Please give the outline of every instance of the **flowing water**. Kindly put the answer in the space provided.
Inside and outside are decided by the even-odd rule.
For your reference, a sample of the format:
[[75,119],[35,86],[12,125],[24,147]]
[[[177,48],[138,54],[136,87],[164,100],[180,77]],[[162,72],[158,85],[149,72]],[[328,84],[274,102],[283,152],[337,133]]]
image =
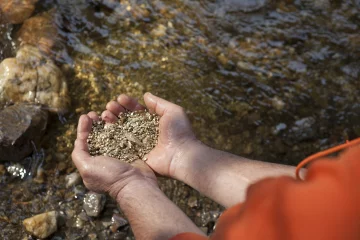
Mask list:
[[[119,211],[114,202],[108,199],[104,213],[98,218],[81,218],[83,196],[86,191],[82,185],[66,189],[64,177],[75,170],[70,157],[75,137],[77,120],[80,115],[91,110],[101,112],[107,103],[121,93],[126,93],[141,99],[143,93],[149,91],[184,107],[187,111],[198,137],[208,145],[246,157],[266,161],[294,165],[310,154],[360,135],[360,2],[356,0],[291,0],[269,1],[213,0],[152,0],[42,0],[36,6],[37,14],[54,8],[60,20],[58,24],[65,49],[57,60],[67,77],[72,102],[70,111],[62,116],[52,115],[42,146],[36,146],[44,150],[37,162],[42,162],[43,174],[41,180],[13,178],[4,173],[0,179],[0,239],[27,239],[22,226],[22,219],[50,210],[57,210],[68,220],[62,223],[52,239],[111,239],[131,238],[130,229],[126,236],[110,233],[105,226],[114,212]],[[205,231],[211,231],[218,213],[222,208],[185,185],[171,180],[161,179],[161,186],[168,196],[190,216]],[[0,59],[13,56],[17,47],[15,36],[19,26],[0,25]]]

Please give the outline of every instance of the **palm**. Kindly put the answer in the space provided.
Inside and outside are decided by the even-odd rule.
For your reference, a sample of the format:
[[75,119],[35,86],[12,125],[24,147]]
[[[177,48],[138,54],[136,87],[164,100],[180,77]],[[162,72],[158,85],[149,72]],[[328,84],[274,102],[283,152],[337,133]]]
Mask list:
[[[190,140],[196,139],[193,133],[188,119],[183,109],[179,106],[147,93],[144,96],[145,103],[150,112],[154,112],[160,116],[159,129],[160,127],[160,134],[157,145],[147,156],[148,160],[147,162],[150,167],[159,174],[168,176],[171,175],[171,164],[175,156],[180,153],[183,145]],[[145,109],[145,107],[139,104],[136,99],[131,98],[125,95],[120,95],[117,100],[109,102],[106,107],[107,110],[102,113],[102,119],[110,123],[116,121],[119,113],[127,110],[132,111]]]

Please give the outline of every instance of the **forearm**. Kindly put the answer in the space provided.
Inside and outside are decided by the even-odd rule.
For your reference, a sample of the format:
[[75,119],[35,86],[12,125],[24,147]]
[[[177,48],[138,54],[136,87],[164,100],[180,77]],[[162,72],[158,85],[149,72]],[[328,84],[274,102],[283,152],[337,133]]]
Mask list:
[[193,142],[186,147],[184,151],[178,153],[174,159],[174,168],[172,172],[172,177],[184,182],[225,207],[230,207],[245,200],[246,190],[249,185],[265,177],[272,177],[284,175],[295,176],[295,167],[246,159],[232,154],[213,149],[199,142]]
[[117,200],[122,210],[128,219],[129,221],[136,239],[158,239],[156,240],[168,239],[180,233],[187,232],[192,232],[200,234],[204,234],[195,225],[174,203],[170,201],[158,187],[153,184],[145,182],[141,182],[126,189],[123,189]]

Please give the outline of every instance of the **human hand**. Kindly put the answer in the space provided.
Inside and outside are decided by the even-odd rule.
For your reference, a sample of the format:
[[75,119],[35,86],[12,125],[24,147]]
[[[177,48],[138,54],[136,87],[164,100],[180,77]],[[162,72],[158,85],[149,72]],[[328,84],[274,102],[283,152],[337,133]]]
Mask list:
[[[146,156],[148,165],[157,173],[165,176],[174,177],[177,165],[181,163],[182,158],[181,157],[186,150],[188,146],[196,141],[196,138],[192,130],[191,125],[183,108],[177,105],[155,96],[150,93],[146,93],[144,96],[144,100],[147,107],[151,113],[155,113],[160,116],[159,126],[160,130],[158,142],[155,148]],[[106,107],[107,110],[102,113],[102,119],[108,122],[115,122],[119,113],[126,110],[133,111],[146,109],[145,107],[139,104],[137,100],[126,95],[122,94],[114,101],[109,102]]]
[[75,165],[79,171],[85,185],[89,190],[97,192],[104,192],[109,193],[110,196],[117,200],[121,197],[121,193],[126,189],[130,189],[133,191],[137,190],[132,188],[137,188],[146,182],[157,186],[157,181],[154,173],[143,161],[139,160],[131,164],[124,163],[114,158],[102,156],[90,156],[88,148],[87,139],[92,127],[92,122],[99,119],[99,118],[95,112],[91,112],[86,115],[82,115],[79,120],[77,131],[77,138],[74,145],[74,149],[72,153],[72,158]]

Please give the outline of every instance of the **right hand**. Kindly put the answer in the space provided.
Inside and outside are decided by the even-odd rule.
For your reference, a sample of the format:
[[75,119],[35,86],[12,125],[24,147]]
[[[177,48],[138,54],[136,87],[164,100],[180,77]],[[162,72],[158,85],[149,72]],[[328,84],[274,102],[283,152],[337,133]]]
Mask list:
[[[177,166],[181,163],[182,159],[181,157],[189,145],[196,142],[196,138],[192,130],[191,125],[183,108],[177,105],[149,93],[144,94],[144,100],[147,107],[151,113],[155,113],[160,116],[159,128],[160,132],[157,145],[146,157],[147,159],[147,164],[157,173],[164,176],[174,177]],[[139,104],[137,100],[126,95],[122,94],[117,99],[117,101],[111,101],[106,106],[107,110],[102,113],[102,119],[108,122],[115,122],[119,113],[126,110],[133,111],[145,109],[145,107]]]

